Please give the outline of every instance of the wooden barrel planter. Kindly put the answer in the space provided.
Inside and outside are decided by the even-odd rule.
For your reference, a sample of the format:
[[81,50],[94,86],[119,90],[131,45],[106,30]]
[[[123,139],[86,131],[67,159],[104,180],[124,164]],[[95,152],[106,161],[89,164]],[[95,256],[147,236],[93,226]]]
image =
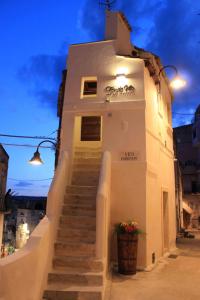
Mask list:
[[131,275],[136,274],[137,253],[138,241],[138,235],[132,235],[128,233],[123,233],[125,234],[119,234],[117,235],[118,247],[118,272],[121,274],[127,275]]

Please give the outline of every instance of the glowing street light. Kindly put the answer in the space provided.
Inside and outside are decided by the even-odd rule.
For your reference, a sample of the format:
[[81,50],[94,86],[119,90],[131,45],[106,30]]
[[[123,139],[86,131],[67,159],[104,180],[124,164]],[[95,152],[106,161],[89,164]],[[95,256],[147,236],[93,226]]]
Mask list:
[[30,164],[35,165],[40,165],[44,163],[41,158],[40,156],[39,147],[44,143],[48,143],[46,142],[53,144],[56,150],[57,143],[56,145],[56,143],[51,141],[52,140],[43,140],[45,141],[40,142],[37,147],[37,149],[33,156],[29,161]]
[[178,89],[177,90],[182,88],[186,85],[186,81],[181,78],[177,76],[170,82],[170,86],[174,89]]
[[186,81],[182,78],[179,76],[178,71],[176,67],[172,65],[168,65],[164,66],[164,67],[160,69],[158,76],[160,76],[160,75],[164,69],[169,68],[173,69],[175,72],[175,77],[170,81],[170,85],[172,88],[177,90],[183,88],[185,85],[186,87]]

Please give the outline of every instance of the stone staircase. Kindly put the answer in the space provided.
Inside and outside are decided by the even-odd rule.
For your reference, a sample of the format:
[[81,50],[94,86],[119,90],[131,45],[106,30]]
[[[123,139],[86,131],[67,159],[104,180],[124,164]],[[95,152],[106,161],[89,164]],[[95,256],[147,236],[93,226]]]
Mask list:
[[95,150],[89,149],[77,148],[75,152],[73,163],[73,169],[71,181],[71,185],[67,186],[60,222],[57,234],[57,239],[55,243],[55,251],[52,266],[52,270],[48,275],[48,285],[46,291],[44,292],[43,299],[52,300],[103,300],[103,263],[95,258],[96,222],[96,196],[98,184],[101,155],[100,149]]

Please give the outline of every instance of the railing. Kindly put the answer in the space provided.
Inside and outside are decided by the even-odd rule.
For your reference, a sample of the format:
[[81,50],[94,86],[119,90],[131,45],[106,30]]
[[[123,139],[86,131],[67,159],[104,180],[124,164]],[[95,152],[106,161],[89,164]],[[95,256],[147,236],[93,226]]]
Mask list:
[[96,258],[98,259],[102,259],[107,258],[108,254],[108,245],[109,233],[110,211],[110,200],[111,166],[111,156],[110,152],[106,151],[103,155],[102,163],[100,173],[99,184],[97,193],[96,204]]
[[53,254],[53,248],[58,222],[68,180],[68,155],[64,151],[57,167],[56,172],[49,191],[47,205],[47,214],[38,225],[33,232],[24,248],[13,254],[5,258],[0,259],[0,300],[37,300],[42,299],[42,295],[46,282],[48,273],[51,265]]

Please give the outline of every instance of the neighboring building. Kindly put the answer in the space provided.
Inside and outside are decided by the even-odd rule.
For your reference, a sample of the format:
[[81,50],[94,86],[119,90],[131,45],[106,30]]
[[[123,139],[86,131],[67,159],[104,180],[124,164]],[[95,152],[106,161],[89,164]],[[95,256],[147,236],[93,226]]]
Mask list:
[[1,144],[0,145],[0,248],[1,250],[2,236],[3,231],[4,213],[5,208],[4,199],[6,191],[7,176],[8,170],[8,165],[9,157],[7,153]]
[[30,235],[34,229],[43,217],[45,215],[46,207],[46,197],[19,196],[12,196],[10,199],[10,203],[9,207],[12,213],[5,215],[4,225],[4,229],[3,240],[4,244],[11,244],[17,248],[21,248],[22,246],[19,247],[18,245],[24,245],[24,243],[20,243],[20,241],[16,241],[16,233],[19,227],[25,224]]
[[183,224],[186,229],[191,226],[196,228],[200,226],[200,125],[199,121],[200,117],[200,107],[199,105],[194,115],[194,122],[191,124],[178,127],[174,128],[174,137],[176,145],[176,156],[179,162],[181,172],[182,176],[183,196]]
[[7,153],[1,144],[0,145],[0,197],[4,197],[6,192],[7,175],[8,169],[8,165],[9,157]]
[[[70,160],[75,163],[79,155],[89,159],[92,151],[102,152],[109,151],[112,157],[111,190],[111,229],[116,222],[134,218],[138,221],[142,229],[146,234],[140,238],[138,256],[138,267],[143,269],[151,265],[154,257],[159,258],[175,247],[175,223],[174,158],[171,119],[171,109],[172,93],[164,72],[158,77],[159,72],[163,66],[157,56],[133,46],[130,41],[130,33],[131,29],[124,15],[120,13],[107,12],[106,36],[104,41],[73,45],[69,48],[68,63],[62,118],[62,122],[60,138],[60,150],[68,152]],[[76,166],[71,164],[72,185]],[[86,177],[90,170],[88,165],[82,175]]]
[[[185,227],[185,224],[183,222],[183,198],[182,193],[183,195],[182,184],[182,180],[181,171],[178,159],[175,159],[174,163],[175,175],[175,191],[176,209],[176,217],[177,233],[177,237],[181,230],[181,229]],[[175,158],[176,156],[176,151],[175,153]]]

